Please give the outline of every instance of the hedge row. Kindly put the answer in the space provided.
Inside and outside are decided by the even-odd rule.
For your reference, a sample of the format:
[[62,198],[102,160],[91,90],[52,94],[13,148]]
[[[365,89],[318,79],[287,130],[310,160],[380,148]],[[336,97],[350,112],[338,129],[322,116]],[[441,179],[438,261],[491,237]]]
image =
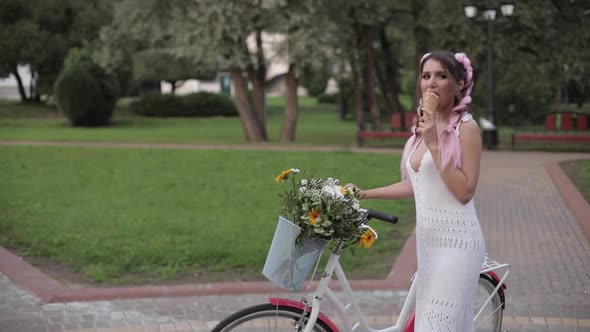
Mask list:
[[232,100],[228,96],[213,93],[203,92],[199,92],[191,94],[179,96],[175,95],[147,94],[131,104],[131,109],[138,114],[146,116],[167,117],[199,117],[222,116],[237,116],[238,112]]

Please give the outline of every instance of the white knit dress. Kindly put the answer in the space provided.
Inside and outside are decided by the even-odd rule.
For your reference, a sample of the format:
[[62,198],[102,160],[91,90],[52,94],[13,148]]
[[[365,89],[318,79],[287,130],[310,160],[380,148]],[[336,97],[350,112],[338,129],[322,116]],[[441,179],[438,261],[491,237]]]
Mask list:
[[[473,331],[474,302],[477,289],[479,273],[484,260],[485,244],[475,209],[473,199],[464,206],[454,197],[443,182],[435,165],[429,150],[426,150],[417,173],[410,165],[411,154],[405,166],[414,191],[416,210],[416,231],[418,272],[416,277],[417,289],[415,332],[468,332]],[[463,121],[467,121],[471,118],[464,118]],[[456,134],[460,133],[457,127]]]

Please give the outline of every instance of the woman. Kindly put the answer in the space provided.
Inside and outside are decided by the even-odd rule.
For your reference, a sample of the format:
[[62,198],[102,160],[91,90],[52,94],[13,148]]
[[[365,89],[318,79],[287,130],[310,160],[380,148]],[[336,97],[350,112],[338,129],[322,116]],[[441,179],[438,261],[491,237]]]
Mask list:
[[473,82],[473,70],[465,54],[441,51],[425,54],[420,65],[419,89],[421,93],[432,92],[439,96],[438,110],[423,110],[421,100],[412,136],[406,144],[402,158],[402,181],[388,186],[366,190],[362,190],[351,184],[346,185],[357,192],[358,197],[365,199],[397,199],[414,197],[416,209],[416,229],[418,269],[415,331],[473,331],[474,304],[479,274],[485,256],[485,244],[474,206],[473,197],[478,183],[482,145],[479,127],[467,111]]

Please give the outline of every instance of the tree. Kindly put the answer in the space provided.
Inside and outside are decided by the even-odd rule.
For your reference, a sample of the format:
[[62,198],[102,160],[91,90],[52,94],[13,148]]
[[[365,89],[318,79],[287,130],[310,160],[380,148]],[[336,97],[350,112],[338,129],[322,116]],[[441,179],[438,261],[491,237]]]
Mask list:
[[[590,46],[590,21],[588,17],[590,10],[590,4],[584,1],[546,0],[521,0],[516,3],[514,14],[510,19],[503,18],[499,12],[494,24],[495,37],[494,42],[495,75],[498,87],[496,93],[499,122],[508,124],[513,116],[525,118],[542,119],[544,114],[549,108],[549,97],[553,96],[555,105],[559,105],[563,88],[571,78],[581,79],[588,76],[590,57],[586,51]],[[464,2],[457,0],[440,2],[429,0],[413,0],[413,4],[423,6],[414,10],[415,20],[422,25],[422,32],[416,32],[416,43],[430,47],[416,52],[417,57],[430,49],[446,49],[465,52],[470,55],[475,71],[474,109],[487,104],[487,53],[485,23],[480,19],[468,21],[462,10]],[[510,104],[518,105],[517,113],[511,115],[506,112]],[[445,16],[427,15],[428,12],[444,12]],[[552,91],[547,89],[547,82],[554,86]]]
[[3,7],[0,11],[0,49],[3,49],[0,53],[0,77],[6,77],[13,75],[17,82],[18,91],[23,102],[29,100],[22,81],[17,69],[19,65],[27,64],[31,59],[29,58],[33,51],[28,49],[33,45],[21,43],[26,40],[33,40],[37,32],[37,27],[32,20],[32,9],[24,2],[16,0],[7,0],[3,2]]
[[[552,0],[538,1],[524,0],[517,3],[517,13],[510,27],[514,34],[502,44],[502,49],[507,49],[506,56],[513,58],[518,58],[520,54],[533,55],[533,61],[540,66],[547,68],[548,78],[552,80],[554,88],[553,96],[557,108],[561,102],[562,91],[569,80],[575,77],[588,77],[590,58],[587,51],[590,47],[590,3],[582,1],[568,1]],[[539,17],[543,17],[544,23],[540,22]]]
[[[99,27],[106,23],[110,18],[110,6],[113,1],[103,1],[39,0],[22,1],[14,0],[4,0],[2,9],[0,13],[0,45],[3,51],[0,57],[0,76],[14,75],[18,83],[21,100],[40,102],[42,94],[50,94],[54,83],[63,66],[63,61],[69,48],[81,45],[83,41],[93,39],[97,35]],[[28,64],[31,70],[32,81],[27,94],[15,69],[19,65]]]
[[216,77],[218,68],[211,65],[212,64],[195,65],[191,59],[184,57],[178,57],[173,55],[169,49],[149,49],[144,51],[140,51],[134,54],[132,62],[133,70],[133,77],[139,81],[158,81],[162,80],[171,84],[172,88],[172,95],[177,87],[181,85],[184,80],[191,79],[195,79],[210,80]]
[[[214,64],[228,71],[234,84],[234,101],[238,109],[243,126],[246,139],[250,141],[263,141],[267,139],[264,111],[264,80],[260,78],[266,73],[264,53],[260,46],[262,33],[266,24],[267,15],[260,0],[253,0],[236,2],[230,1],[198,0],[175,0],[171,1],[157,0],[122,0],[117,6],[113,23],[101,31],[101,38],[105,51],[97,55],[103,65],[113,69],[122,63],[131,64],[130,59],[135,52],[151,49],[165,49],[178,58],[190,59],[193,65]],[[252,99],[249,95],[246,79],[246,74],[253,86]],[[255,46],[249,48],[248,37],[255,34]]]
[[328,63],[323,63],[321,67],[317,68],[314,68],[308,65],[302,68],[301,73],[300,82],[302,86],[306,88],[309,95],[315,97],[319,95],[324,92],[327,86],[331,73],[331,69]]
[[[381,113],[376,92],[380,88],[385,105],[389,112],[404,112],[398,99],[401,92],[401,80],[400,75],[402,46],[396,47],[396,43],[405,43],[409,40],[407,32],[407,21],[406,17],[410,17],[409,3],[405,2],[395,2],[376,0],[360,2],[352,1],[330,1],[325,4],[327,17],[338,26],[337,34],[341,44],[336,48],[347,60],[347,66],[350,72],[348,80],[352,82],[354,88],[356,120],[359,128],[364,131],[364,114],[369,113],[372,130],[381,130]],[[394,38],[392,33],[398,23],[402,38]]]
[[285,106],[280,136],[280,140],[284,142],[291,142],[295,141],[298,113],[298,86],[303,76],[303,72],[318,72],[330,66],[329,55],[330,49],[323,44],[326,34],[326,26],[319,26],[313,23],[322,19],[319,11],[321,2],[315,0],[293,1],[275,1],[272,7],[269,3],[269,9],[276,14],[275,25],[270,27],[275,31],[285,37],[278,43],[274,45],[274,50],[277,55],[276,59],[288,63],[288,70],[285,76]]

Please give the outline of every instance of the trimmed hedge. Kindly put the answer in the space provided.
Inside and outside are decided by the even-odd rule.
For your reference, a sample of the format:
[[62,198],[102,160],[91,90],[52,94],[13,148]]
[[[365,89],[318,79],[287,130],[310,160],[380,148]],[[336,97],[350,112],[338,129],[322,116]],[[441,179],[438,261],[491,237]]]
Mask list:
[[323,104],[334,104],[338,103],[339,99],[339,95],[338,93],[334,94],[320,93],[321,94],[317,95],[317,102]]
[[167,117],[199,117],[222,116],[238,116],[237,110],[231,98],[220,94],[204,92],[199,92],[191,94],[179,96],[173,95],[151,94],[147,94],[131,104],[131,109],[138,114],[146,116]]
[[92,127],[103,126],[109,123],[111,117],[117,101],[117,83],[96,64],[90,63],[78,62],[66,67],[60,74],[56,82],[54,90],[58,107],[65,115],[68,119],[72,126]]

